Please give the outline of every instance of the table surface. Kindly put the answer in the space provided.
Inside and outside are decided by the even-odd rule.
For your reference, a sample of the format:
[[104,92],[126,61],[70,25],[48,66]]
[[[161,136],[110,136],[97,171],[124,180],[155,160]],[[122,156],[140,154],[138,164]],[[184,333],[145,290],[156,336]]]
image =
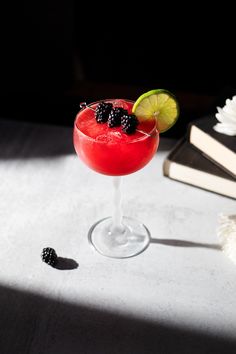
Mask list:
[[[123,178],[123,214],[141,219],[151,232],[152,239],[148,248],[138,256],[126,259],[113,259],[100,255],[90,245],[87,238],[88,228],[97,220],[110,215],[111,206],[112,178],[93,172],[82,163],[75,154],[72,142],[72,128],[1,120],[0,125],[0,341],[0,354],[28,353],[33,354],[116,353],[236,353],[236,267],[220,249],[217,236],[218,216],[221,212],[235,214],[235,200],[175,181],[163,176],[162,169],[163,161],[174,142],[163,138],[157,153],[151,162],[142,170]],[[61,258],[59,268],[53,268],[42,262],[40,255],[43,247],[53,247]]]

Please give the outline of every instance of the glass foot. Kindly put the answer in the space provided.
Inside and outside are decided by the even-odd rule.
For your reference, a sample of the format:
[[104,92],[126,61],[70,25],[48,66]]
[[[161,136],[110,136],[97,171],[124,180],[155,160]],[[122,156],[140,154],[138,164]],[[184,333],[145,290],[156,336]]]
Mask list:
[[88,236],[90,242],[95,248],[98,252],[105,256],[115,258],[127,258],[132,257],[139,254],[147,248],[150,242],[150,233],[146,226],[137,220],[127,217],[123,217],[123,222],[121,227],[114,229],[112,226],[112,218],[108,217],[101,220],[97,222],[90,228]]

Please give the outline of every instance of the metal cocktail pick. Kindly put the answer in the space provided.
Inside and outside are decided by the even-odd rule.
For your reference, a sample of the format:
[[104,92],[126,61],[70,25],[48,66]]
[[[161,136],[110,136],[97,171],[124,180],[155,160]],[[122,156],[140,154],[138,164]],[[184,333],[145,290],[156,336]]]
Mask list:
[[[95,109],[88,105],[87,104],[86,102],[81,102],[80,104],[80,108],[83,109],[88,108],[95,112]],[[152,135],[142,130],[138,129],[135,130],[147,136],[151,136]]]

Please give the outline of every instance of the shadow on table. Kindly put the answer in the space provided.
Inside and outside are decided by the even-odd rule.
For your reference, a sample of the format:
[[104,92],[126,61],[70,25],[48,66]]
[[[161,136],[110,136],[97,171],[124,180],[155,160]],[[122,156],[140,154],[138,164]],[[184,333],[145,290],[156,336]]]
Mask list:
[[158,146],[158,151],[168,151],[172,150],[177,143],[178,143],[178,140],[176,139],[170,138],[166,138],[160,137],[159,148]]
[[40,125],[32,123],[13,121],[8,121],[0,120],[0,159],[22,159],[33,158],[54,157],[71,154],[75,154],[73,144],[72,127],[68,127],[49,125]]
[[195,248],[204,248],[216,250],[221,250],[221,246],[218,244],[205,243],[189,241],[177,239],[167,239],[151,238],[151,243],[164,245],[167,246],[179,247],[183,247],[190,248],[188,247]]
[[59,270],[69,270],[76,269],[80,266],[79,265],[74,259],[62,257],[58,257],[57,264],[56,262],[55,268]]
[[0,286],[0,353],[9,354],[41,353],[54,354],[76,354],[80,353],[93,354],[144,354],[151,353],[176,354],[225,353],[230,354],[236,352],[236,341],[219,336],[210,336],[203,331],[202,333],[181,328],[129,317],[123,315],[100,310],[82,305],[77,305],[45,298],[41,296]]

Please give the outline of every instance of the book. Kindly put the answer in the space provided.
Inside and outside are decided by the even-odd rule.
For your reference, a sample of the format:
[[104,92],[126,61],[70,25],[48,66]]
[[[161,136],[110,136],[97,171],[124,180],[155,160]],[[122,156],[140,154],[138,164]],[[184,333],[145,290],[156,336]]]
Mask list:
[[219,121],[212,115],[193,121],[189,123],[187,135],[190,142],[192,144],[197,148],[204,153],[205,157],[211,159],[222,168],[224,169],[234,177],[236,177],[236,136],[230,136],[220,133],[216,132],[212,127]]
[[168,177],[175,180],[186,183],[193,186],[236,199],[236,178],[235,178],[203,155],[200,151],[194,148],[186,138],[182,138],[175,146],[165,159],[163,165],[163,174]]

